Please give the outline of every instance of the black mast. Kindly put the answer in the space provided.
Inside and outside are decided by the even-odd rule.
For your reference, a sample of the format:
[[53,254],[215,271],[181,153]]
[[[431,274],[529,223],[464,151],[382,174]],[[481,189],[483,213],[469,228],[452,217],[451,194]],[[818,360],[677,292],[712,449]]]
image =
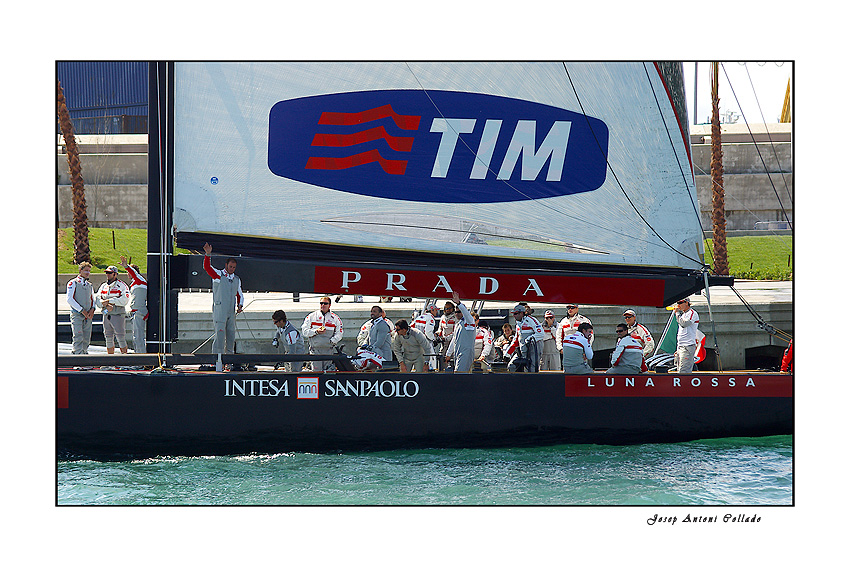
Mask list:
[[151,61],[149,65],[148,174],[148,221],[147,244],[148,300],[147,345],[148,352],[171,352],[171,342],[177,337],[177,291],[172,289],[170,269],[173,246],[171,230],[173,210],[173,139],[174,95],[174,62]]

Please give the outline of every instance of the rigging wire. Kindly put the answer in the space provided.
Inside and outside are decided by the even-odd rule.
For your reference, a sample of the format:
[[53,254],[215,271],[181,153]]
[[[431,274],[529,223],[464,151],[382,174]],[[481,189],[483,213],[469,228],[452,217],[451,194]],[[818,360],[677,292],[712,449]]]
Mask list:
[[[768,170],[757,144],[753,134],[750,128],[742,107],[739,101],[726,71],[725,67],[722,62],[721,64],[733,95],[741,111],[741,115],[743,119],[761,161],[766,171]],[[786,221],[793,227],[793,225],[789,219],[784,207],[778,194],[778,192],[773,181],[768,173],[768,179],[772,187],[775,194],[781,210]]]
[[790,341],[793,337],[792,335],[765,322],[763,318],[756,312],[744,298],[739,291],[732,285],[731,289],[738,297],[753,317],[756,319],[758,327],[772,335],[778,336],[781,340]]
[[[581,222],[595,228],[604,230],[610,233],[661,248],[665,247],[655,242],[643,239],[632,234],[613,230],[609,227],[600,225],[579,217],[574,216],[531,197],[512,185],[508,180],[500,180],[515,192],[534,204],[545,208],[554,213],[565,217],[571,220]],[[405,64],[421,89],[433,106],[443,119],[446,119],[442,111],[432,98],[427,90],[414,72],[410,67],[409,63],[405,62]],[[486,167],[487,171],[495,176],[496,172],[487,164],[480,160],[475,152],[458,132],[456,132],[458,139],[475,157],[482,165]],[[665,241],[659,236],[665,246],[679,254],[702,265],[702,262],[686,255],[678,251]],[[608,163],[609,169],[613,170]],[[606,155],[606,164],[608,162]]]
[[[742,209],[746,211],[757,220],[761,220],[759,216],[745,206],[742,201],[741,201],[732,195],[727,194],[726,197],[730,198],[734,200],[741,205]],[[703,174],[707,176],[710,174],[704,170],[695,163],[695,167]],[[782,236],[775,231],[768,229],[763,232],[769,233],[774,236]],[[783,247],[787,250],[792,252],[792,249],[783,242],[785,241],[780,241]],[[717,184],[712,178],[711,180],[710,180],[712,184]]]
[[[793,207],[793,197],[790,190],[779,158],[774,144],[771,138],[769,129],[766,129],[766,134],[778,166],[790,201]],[[766,124],[762,109],[760,105],[756,91],[746,63],[743,64],[748,77],[759,112],[763,122]],[[769,176],[769,171],[765,171]]]

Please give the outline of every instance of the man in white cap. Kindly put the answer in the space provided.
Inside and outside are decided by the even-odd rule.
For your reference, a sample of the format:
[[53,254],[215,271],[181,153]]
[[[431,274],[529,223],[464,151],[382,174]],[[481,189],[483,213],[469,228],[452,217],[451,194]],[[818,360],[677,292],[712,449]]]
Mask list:
[[638,341],[642,348],[643,357],[648,358],[652,355],[655,348],[655,342],[649,330],[643,325],[638,323],[636,319],[636,312],[631,309],[627,309],[623,314],[627,328],[628,334]]
[[557,347],[556,334],[558,327],[555,321],[554,311],[547,310],[544,315],[543,329],[545,336],[541,344],[541,353],[540,370],[553,370],[557,371],[561,369],[560,354]]
[[556,344],[559,351],[563,353],[562,342],[566,337],[577,332],[578,328],[581,323],[586,323],[590,325],[591,333],[589,339],[589,343],[592,347],[593,342],[592,323],[590,319],[580,314],[576,303],[567,303],[567,316],[560,321],[556,332]]
[[509,368],[517,372],[525,371],[530,372],[538,372],[540,363],[540,344],[545,338],[543,327],[538,320],[526,312],[526,304],[517,304],[512,310],[512,314],[517,322],[514,343],[509,349],[513,349],[513,355],[509,363]]
[[[302,324],[302,336],[308,340],[310,354],[323,355],[330,355],[335,354],[335,348],[343,337],[342,321],[334,312],[330,311],[331,300],[327,295],[320,299],[320,308],[306,316]],[[315,373],[335,369],[335,364],[332,360],[319,361],[313,360],[310,367]]]
[[103,329],[108,354],[114,354],[114,345],[117,341],[121,352],[125,355],[128,351],[125,335],[125,324],[126,312],[125,307],[129,302],[130,298],[129,287],[117,277],[118,271],[117,267],[111,265],[106,268],[107,281],[102,284],[95,295],[95,304],[102,309],[103,321]]
[[677,350],[674,356],[674,361],[677,373],[684,374],[692,373],[697,344],[697,331],[699,323],[699,317],[696,311],[691,308],[689,299],[685,298],[677,301],[674,313],[676,317],[678,325],[677,342]]

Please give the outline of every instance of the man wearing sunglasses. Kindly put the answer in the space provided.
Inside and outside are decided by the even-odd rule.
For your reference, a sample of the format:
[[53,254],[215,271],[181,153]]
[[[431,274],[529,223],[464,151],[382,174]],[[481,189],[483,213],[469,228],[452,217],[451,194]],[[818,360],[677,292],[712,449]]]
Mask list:
[[592,321],[579,313],[578,303],[567,303],[567,316],[562,319],[559,323],[556,332],[556,345],[559,353],[563,354],[563,342],[567,336],[577,333],[579,326],[583,323],[587,323],[590,327],[589,345],[593,345]]
[[[343,335],[342,320],[330,310],[331,300],[326,296],[320,299],[320,309],[306,316],[302,325],[302,335],[308,340],[310,348],[310,354],[321,355],[330,355],[335,354],[335,347],[342,339]],[[311,367],[313,371],[331,370],[335,368],[334,361],[311,361]]]
[[617,343],[616,347],[611,356],[611,367],[607,371],[608,374],[627,374],[632,375],[640,373],[643,363],[642,347],[636,339],[628,334],[628,329],[626,324],[621,323],[616,326]]

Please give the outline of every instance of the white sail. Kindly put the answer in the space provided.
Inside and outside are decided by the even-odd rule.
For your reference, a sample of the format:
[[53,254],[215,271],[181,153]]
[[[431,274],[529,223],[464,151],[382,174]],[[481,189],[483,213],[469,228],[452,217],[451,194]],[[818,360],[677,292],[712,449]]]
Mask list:
[[677,117],[667,85],[653,63],[233,63],[179,63],[175,64],[174,157],[174,231],[214,233],[367,248],[503,257],[534,262],[547,261],[699,269],[702,239],[684,116]]

